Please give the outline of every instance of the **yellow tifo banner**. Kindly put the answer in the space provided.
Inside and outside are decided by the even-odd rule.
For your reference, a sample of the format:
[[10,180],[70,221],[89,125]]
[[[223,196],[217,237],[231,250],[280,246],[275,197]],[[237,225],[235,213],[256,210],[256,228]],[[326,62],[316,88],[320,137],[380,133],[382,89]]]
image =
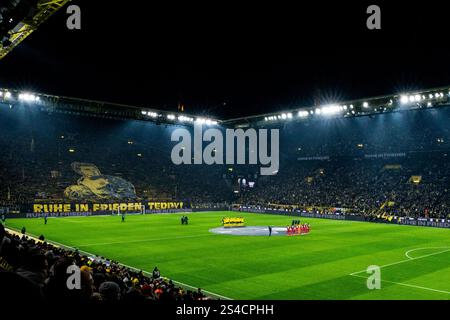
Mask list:
[[33,213],[57,213],[80,212],[109,212],[113,211],[116,212],[119,210],[122,212],[128,211],[139,212],[142,210],[142,206],[149,210],[184,209],[184,202],[165,202],[147,202],[143,203],[141,202],[119,203],[63,203],[41,204],[33,204]]

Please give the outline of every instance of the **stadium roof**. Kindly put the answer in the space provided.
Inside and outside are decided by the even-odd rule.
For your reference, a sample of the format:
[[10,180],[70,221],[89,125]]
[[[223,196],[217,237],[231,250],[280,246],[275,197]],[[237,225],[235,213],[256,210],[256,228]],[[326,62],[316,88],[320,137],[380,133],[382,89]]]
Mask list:
[[165,111],[150,107],[142,107],[91,100],[82,99],[38,93],[23,92],[18,90],[0,89],[0,107],[5,105],[11,108],[18,104],[30,104],[37,105],[42,111],[80,115],[84,115],[115,119],[129,119],[149,121],[164,124],[181,124],[188,125],[198,122],[208,125],[221,125],[229,127],[247,127],[256,125],[275,124],[280,124],[290,121],[299,121],[307,119],[320,119],[332,117],[354,117],[367,116],[411,110],[434,108],[448,106],[450,102],[450,86],[417,91],[334,103],[321,106],[310,106],[294,108],[281,112],[269,113],[231,119],[217,119],[200,115],[189,114],[182,112],[175,112]]
[[6,56],[10,52],[39,27],[46,20],[71,0],[5,0],[0,5],[0,60]]

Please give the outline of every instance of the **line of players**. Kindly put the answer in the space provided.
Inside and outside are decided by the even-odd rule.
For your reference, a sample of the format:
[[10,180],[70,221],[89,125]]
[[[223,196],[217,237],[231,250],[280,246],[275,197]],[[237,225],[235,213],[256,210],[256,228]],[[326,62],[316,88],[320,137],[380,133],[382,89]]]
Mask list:
[[310,232],[311,228],[310,224],[308,223],[301,223],[300,220],[292,220],[292,222],[291,226],[288,226],[287,229],[287,235],[293,235],[306,234]]

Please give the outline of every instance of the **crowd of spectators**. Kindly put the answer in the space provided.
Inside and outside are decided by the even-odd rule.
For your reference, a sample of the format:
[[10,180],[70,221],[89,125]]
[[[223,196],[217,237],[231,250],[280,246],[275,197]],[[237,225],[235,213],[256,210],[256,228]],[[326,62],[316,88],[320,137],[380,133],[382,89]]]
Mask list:
[[[313,163],[302,163],[291,167],[275,176],[261,178],[255,188],[244,193],[242,203],[249,205],[265,205],[270,204],[293,205],[303,209],[318,208],[324,212],[338,208],[344,209],[348,212],[369,215],[384,213],[400,216],[440,218],[450,218],[450,205],[448,201],[450,194],[450,167],[441,163],[438,157],[433,159],[412,159],[396,160],[397,165],[391,166],[382,161],[373,160],[360,163],[325,162]],[[421,180],[418,184],[412,181],[412,176],[420,176]]]
[[[450,107],[439,110],[425,110],[349,119],[327,119],[299,122],[287,122],[280,131],[280,169],[275,176],[259,176],[259,167],[216,165],[173,165],[170,154],[173,146],[170,136],[174,127],[134,121],[125,121],[43,113],[36,110],[25,113],[15,109],[0,110],[0,207],[17,210],[17,206],[38,201],[64,201],[64,189],[76,183],[80,176],[70,168],[74,161],[94,163],[103,174],[120,177],[132,183],[136,190],[136,198],[123,200],[171,199],[191,204],[193,208],[207,208],[209,204],[225,204],[225,207],[234,202],[263,205],[274,203],[307,207],[335,207],[346,208],[355,213],[376,214],[381,209],[402,216],[448,217],[449,213],[450,194],[448,190],[450,173],[450,166],[447,155],[450,151]],[[244,177],[255,182],[254,188],[237,188],[237,180]],[[411,183],[411,176],[421,176],[420,183]]]
[[[74,302],[85,302],[102,301],[115,302],[119,301],[132,302],[144,302],[153,300],[164,301],[189,301],[210,299],[202,293],[201,289],[190,291],[177,286],[171,281],[161,276],[160,271],[155,267],[151,275],[145,274],[141,271],[134,271],[115,262],[101,257],[93,257],[82,254],[76,250],[70,250],[55,246],[44,241],[35,240],[26,236],[8,233],[0,223],[0,297],[12,297],[29,301]],[[73,270],[79,270],[80,278],[80,287],[76,287],[77,280],[68,279],[76,272]]]

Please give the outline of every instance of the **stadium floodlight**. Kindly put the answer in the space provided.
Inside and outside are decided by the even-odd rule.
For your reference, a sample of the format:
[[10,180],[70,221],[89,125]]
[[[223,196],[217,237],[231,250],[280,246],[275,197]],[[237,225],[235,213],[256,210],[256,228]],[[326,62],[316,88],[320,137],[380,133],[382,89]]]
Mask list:
[[302,118],[308,117],[309,113],[308,111],[302,110],[300,111],[298,111],[298,116]]
[[364,108],[368,108],[369,106],[368,102],[364,102],[363,105]]
[[287,113],[288,120],[289,119],[293,118],[292,117],[292,113]]
[[22,93],[18,95],[19,100],[20,100],[28,102],[37,101],[37,97],[35,95],[28,93]]
[[148,112],[148,115],[153,118],[159,117],[157,116],[159,115],[155,112]]
[[429,98],[432,99],[433,98],[433,94],[429,94]]
[[180,116],[179,115],[178,120],[181,121],[193,122],[194,120],[193,118],[185,116]]
[[339,106],[332,105],[330,106],[322,107],[321,109],[321,113],[325,115],[330,115],[338,113],[338,112],[342,110],[340,110]]
[[436,93],[435,96],[435,98],[439,98],[439,93]]
[[206,121],[206,119],[202,118],[198,118],[197,117],[196,122],[200,124],[204,124]]
[[320,114],[321,113],[321,109],[320,108],[316,108],[315,111],[316,114]]
[[408,96],[404,95],[402,95],[400,99],[400,102],[403,104],[407,104],[409,101]]
[[287,114],[283,113],[282,115],[281,113],[281,117],[283,120],[287,118]]
[[176,117],[174,116],[176,115],[170,114],[168,116],[167,114],[167,119],[171,120],[175,120]]
[[417,93],[414,97],[415,101],[418,102],[421,100],[421,96],[418,94]]
[[432,105],[431,101],[430,103],[429,101],[427,104],[428,107],[431,107]]
[[0,91],[0,97],[4,96],[3,95],[3,93],[4,92]]
[[350,106],[350,109],[353,109],[354,107],[352,103]]
[[264,120],[267,121],[268,121],[268,117],[265,117]]
[[8,90],[6,93],[5,91],[4,97],[7,99],[11,98],[11,94]]
[[217,125],[218,123],[219,122],[215,120],[211,120],[211,125]]
[[143,115],[147,115],[147,111],[142,110],[141,113]]

